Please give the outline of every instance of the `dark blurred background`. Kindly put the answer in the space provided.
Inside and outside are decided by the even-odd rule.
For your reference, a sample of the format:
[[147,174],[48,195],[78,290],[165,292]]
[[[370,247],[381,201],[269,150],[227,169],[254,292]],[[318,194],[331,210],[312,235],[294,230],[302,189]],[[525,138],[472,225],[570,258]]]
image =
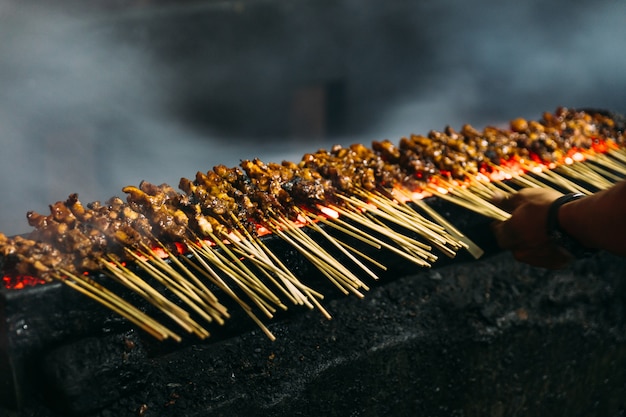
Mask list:
[[0,0],[0,231],[10,235],[30,231],[25,219],[26,210],[47,211],[47,205],[77,192],[84,203],[121,194],[121,187],[145,181],[177,185],[180,177],[193,177],[198,170],[207,171],[217,164],[236,166],[240,160],[258,157],[266,161],[297,160],[305,153],[335,144],[368,143],[382,139],[399,140],[400,136],[469,123],[479,128],[518,117],[536,118],[558,106],[603,108],[626,113],[626,2],[620,0],[568,1],[354,0],[129,1],[36,1]]

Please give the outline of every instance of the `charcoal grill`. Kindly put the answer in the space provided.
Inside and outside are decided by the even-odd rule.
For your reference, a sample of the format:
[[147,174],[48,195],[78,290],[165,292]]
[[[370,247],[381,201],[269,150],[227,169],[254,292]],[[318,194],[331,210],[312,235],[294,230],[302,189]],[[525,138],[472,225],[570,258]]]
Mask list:
[[[489,412],[510,415],[571,411],[570,415],[617,415],[623,407],[625,375],[621,370],[626,365],[624,260],[603,253],[577,262],[569,270],[550,272],[520,265],[505,253],[500,253],[487,230],[487,219],[434,198],[428,203],[452,220],[486,251],[485,258],[476,262],[469,254],[459,254],[455,260],[442,259],[434,268],[421,270],[390,257],[390,269],[363,300],[340,296],[329,289],[326,305],[335,318],[329,322],[316,312],[290,310],[269,324],[278,339],[271,343],[244,314],[236,315],[222,328],[210,329],[214,333],[208,341],[156,342],[94,302],[57,283],[1,291],[2,336],[0,363],[2,374],[2,408],[7,415],[34,416],[178,415],[183,416],[250,415],[407,415],[411,413],[430,415],[483,415]],[[314,278],[315,272],[294,254],[289,261],[301,274]]]
[[[521,265],[495,247],[485,219],[432,198],[428,203],[447,216],[487,252],[478,262],[463,252],[452,261],[444,257],[431,269],[420,269],[389,258],[390,269],[363,299],[341,297],[330,287],[325,304],[335,319],[327,321],[316,312],[291,309],[268,324],[278,339],[271,343],[244,314],[237,314],[222,328],[211,328],[212,336],[205,342],[187,339],[180,343],[158,343],[99,305],[56,282],[13,290],[0,287],[0,416],[23,417],[190,416],[340,416],[427,415],[508,416],[525,415],[622,416],[626,409],[626,378],[625,261],[604,253],[578,261],[567,270],[550,272]],[[328,10],[311,6],[317,17],[307,22],[306,41],[335,58],[345,52],[335,44],[313,37],[318,21],[335,20],[334,29],[343,42],[355,42],[344,68],[329,58],[319,67],[297,53],[301,45],[287,41],[294,78],[273,80],[270,102],[257,87],[265,81],[261,75],[247,73],[257,55],[257,48],[246,49],[245,65],[239,65],[234,90],[211,84],[198,95],[198,79],[204,79],[206,67],[180,82],[187,94],[179,110],[195,124],[206,123],[204,111],[229,102],[234,108],[208,124],[230,130],[234,126],[274,136],[289,132],[284,112],[256,113],[249,108],[284,108],[293,97],[285,90],[313,83],[313,96],[322,91],[354,106],[349,112],[336,111],[326,127],[327,133],[338,133],[350,123],[352,128],[380,112],[366,104],[404,95],[406,83],[393,83],[394,79],[420,78],[405,58],[417,48],[429,50],[427,34],[412,43],[393,42],[395,62],[363,60],[360,43],[345,34],[351,31],[336,16],[348,17],[355,10],[342,4]],[[185,47],[187,38],[177,32],[180,27],[197,28],[190,21],[206,24],[220,34],[252,23],[263,30],[263,39],[271,45],[276,29],[260,17],[290,15],[270,2],[226,2],[228,7],[216,6],[220,26],[199,7],[173,14],[184,23],[174,24],[157,11],[150,23],[131,13],[114,22],[133,43],[142,44],[152,36],[160,42],[159,52],[185,70],[198,64]],[[373,73],[385,72],[391,65],[403,69],[370,95],[371,81],[361,68],[362,62]],[[212,47],[228,61],[224,66],[231,68],[239,56],[232,56],[230,45],[214,45],[211,38],[201,43],[199,36],[194,41]],[[507,117],[491,97],[480,104],[489,108],[492,117]],[[316,275],[296,255],[289,260],[314,280]],[[426,59],[419,63],[437,70],[449,60]],[[409,11],[408,2],[393,2],[383,15],[398,7]],[[240,31],[233,41],[247,44],[251,34]],[[270,56],[282,56],[281,45],[268,47]],[[479,86],[483,90],[493,89],[490,79]],[[504,101],[520,105],[515,95]],[[429,87],[428,80],[419,80],[418,86]],[[248,6],[252,13],[241,13]]]

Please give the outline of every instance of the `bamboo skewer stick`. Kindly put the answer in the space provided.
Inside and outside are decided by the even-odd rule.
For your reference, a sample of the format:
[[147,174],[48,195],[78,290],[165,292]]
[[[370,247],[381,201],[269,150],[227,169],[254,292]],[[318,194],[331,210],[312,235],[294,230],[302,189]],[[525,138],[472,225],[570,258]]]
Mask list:
[[249,261],[259,267],[264,275],[270,280],[275,282],[274,278],[271,274],[272,272],[281,278],[283,281],[284,288],[282,285],[278,286],[293,304],[298,305],[305,305],[310,308],[314,307],[309,301],[307,295],[298,288],[304,286],[301,282],[299,286],[295,284],[300,282],[296,280],[291,281],[291,277],[286,277],[282,275],[283,273],[279,268],[272,271],[264,269],[265,263],[258,258],[253,256],[248,253],[242,252],[241,255]]
[[[236,246],[246,247],[246,257],[257,265],[272,282],[276,282],[269,272],[276,274],[287,289],[286,294],[291,300],[297,304],[303,304],[311,308],[313,307],[309,301],[309,298],[316,298],[323,299],[322,295],[301,283],[293,273],[282,263],[278,257],[274,254],[258,239],[251,236],[248,232],[239,222],[233,214],[233,219],[240,227],[241,232],[236,230],[232,233],[237,237],[237,241],[231,238],[231,242]],[[277,283],[275,284],[284,292],[286,289]]]
[[[297,250],[302,254],[345,295],[349,295],[349,292],[336,278],[332,268],[327,265],[327,263],[313,255],[307,253],[306,247],[302,247],[298,242],[292,240],[290,236],[283,232],[275,229],[274,233],[275,233],[293,246]],[[362,294],[358,293],[356,294],[362,297]]]
[[341,220],[337,218],[333,218],[330,220],[323,216],[315,215],[316,220],[336,229],[337,230],[362,242],[376,249],[382,249],[383,243],[378,239],[376,239],[362,230],[352,227]]
[[[287,296],[291,298],[294,304],[305,305],[310,308],[314,308],[314,299],[323,299],[323,295],[318,292],[313,290],[299,281],[272,253],[268,251],[260,241],[253,245],[250,241],[246,241],[254,246],[258,245],[259,249],[256,256],[250,253],[242,253],[249,261],[254,263],[260,267],[267,268],[267,271],[263,270],[267,275],[268,279],[274,279],[269,272],[273,272],[284,284],[288,291]],[[319,308],[328,319],[330,316],[324,308]],[[271,262],[266,262],[268,258]]]
[[[343,246],[338,241],[333,238],[320,227],[316,222],[310,222],[306,225],[323,236],[340,251],[351,260],[358,266],[367,274],[375,280],[379,280],[379,277],[353,255]],[[305,215],[304,211],[302,214]]]
[[188,315],[187,312],[166,298],[153,287],[131,271],[124,267],[121,263],[111,260],[109,264],[104,264],[108,276],[142,297],[155,307],[164,313],[186,331],[193,334],[194,329],[193,325],[187,322]]
[[372,230],[384,236],[396,245],[393,245],[380,240],[382,246],[391,251],[420,266],[429,267],[432,265],[427,261],[432,261],[437,258],[429,252],[430,247],[424,247],[420,242],[414,241],[416,250],[411,250],[405,246],[403,236],[400,236],[392,230],[373,221],[365,222],[368,218],[362,214],[358,214],[348,211],[342,211],[341,214],[354,221],[360,221]]
[[241,299],[224,281],[209,264],[210,259],[205,259],[195,247],[196,245],[189,241],[187,246],[190,252],[194,255],[194,259],[202,266],[202,268],[187,258],[183,258],[200,273],[207,278],[230,296],[242,309],[259,327],[271,341],[277,339],[252,310],[250,306]]
[[508,193],[513,193],[517,191],[516,189],[503,182],[490,182],[493,186],[494,191],[498,190],[499,191],[504,191]]
[[472,196],[471,192],[467,192],[463,193],[455,192],[449,189],[433,186],[435,185],[430,185],[430,191],[435,195],[454,204],[464,207],[475,212],[497,220],[503,221],[510,218],[510,214],[505,211],[500,209],[494,205],[478,197]]
[[201,317],[209,323],[215,321],[211,313],[215,310],[205,303],[199,296],[199,291],[196,287],[191,287],[179,273],[172,268],[161,258],[152,254],[145,252],[140,252],[145,259],[133,253],[129,254],[136,259],[136,264],[147,272],[151,276],[174,294]]
[[[266,299],[278,307],[285,310],[288,309],[277,296],[259,279],[256,276],[221,240],[214,235],[210,235],[213,242],[215,242],[220,249],[226,254],[232,263],[231,268],[235,268],[240,271],[239,278],[249,286],[256,289],[258,293],[263,295]],[[217,256],[221,257],[222,255],[215,252]]]
[[[382,249],[382,244],[374,241],[369,236],[366,238],[362,235],[351,230],[347,227],[342,226],[337,218],[331,221],[327,218],[310,212],[306,212],[306,216],[317,222],[325,224],[347,235],[363,242],[378,250]],[[337,240],[338,243],[359,256],[382,270],[388,269],[382,264],[371,257],[344,242],[340,240]],[[360,234],[365,232],[359,230]]]
[[273,231],[288,241],[304,255],[337,286],[353,293],[362,298],[363,294],[358,291],[359,287],[369,291],[369,289],[360,279],[330,255],[318,244],[299,228],[285,219],[274,219]]
[[[357,223],[359,223],[388,238],[397,244],[399,243],[394,231],[388,228],[379,226],[379,225],[366,219],[363,214],[354,212],[335,206],[331,206],[331,208],[343,216]],[[376,240],[380,245],[385,248],[422,267],[427,267],[431,265],[425,259],[431,259],[433,255],[423,250],[419,253],[413,254],[381,240]],[[354,226],[347,223],[341,219],[337,219],[343,226],[354,231],[359,229]]]
[[174,303],[133,272],[116,260],[110,258],[110,262],[102,263],[109,273],[109,276],[139,295],[175,322],[186,331],[194,334],[203,339],[209,336],[208,332],[194,320],[189,315],[189,313]]
[[257,292],[255,287],[248,285],[247,277],[241,274],[234,265],[231,264],[211,248],[203,242],[198,243],[196,248],[197,250],[196,255],[217,267],[219,271],[223,273],[240,289],[245,293],[248,297],[268,318],[272,318],[275,312],[275,309],[269,305],[262,295]]
[[546,166],[536,165],[532,166],[528,164],[522,164],[523,167],[533,174],[540,178],[569,192],[579,192],[588,195],[592,194],[592,192],[560,175],[556,172],[547,168]]
[[379,218],[368,212],[364,212],[363,215],[372,221],[371,222],[379,226],[381,232],[387,229],[387,237],[392,237],[393,241],[401,248],[405,250],[408,254],[412,254],[417,257],[421,257],[426,260],[432,262],[436,261],[438,257],[430,251],[433,249],[429,246],[421,242],[390,228],[381,220]]
[[[598,164],[592,161],[589,162],[584,164],[587,169],[596,173],[602,177],[607,179],[612,185],[624,179],[623,177],[612,172],[608,171]],[[578,164],[581,165],[583,164]]]
[[353,253],[357,254],[358,255],[362,258],[366,260],[373,265],[382,270],[385,271],[387,270],[387,267],[374,259],[370,256],[367,255],[355,248],[351,246],[346,243],[339,240],[339,241],[336,242],[341,245]]
[[418,256],[435,261],[436,257],[430,253],[431,246],[409,238],[405,235],[399,233],[391,228],[380,220],[382,218],[403,227],[414,231],[423,236],[427,236],[431,242],[437,246],[441,246],[442,250],[454,254],[454,252],[444,246],[442,242],[446,242],[444,238],[432,232],[412,219],[402,215],[402,213],[386,207],[379,201],[381,208],[375,206],[370,203],[366,203],[353,197],[344,197],[345,200],[354,206],[354,210],[362,210],[362,215],[371,220],[373,224],[377,225],[377,231],[382,232],[387,229],[386,233],[388,237],[392,237],[395,242],[406,246],[410,242],[408,246],[418,248],[416,252]]
[[182,340],[181,337],[135,307],[93,280],[87,277],[73,274],[67,270],[61,269],[59,274],[52,274],[53,278],[62,282],[66,285],[94,300],[134,324],[154,337],[161,341],[171,338],[178,342]]
[[219,324],[223,324],[225,319],[230,317],[227,308],[220,303],[216,295],[190,270],[178,259],[178,257],[169,251],[166,246],[157,241],[161,249],[168,255],[168,259],[182,271],[190,282],[194,284],[197,291],[195,294],[202,299],[214,313],[212,316]]
[[613,149],[609,150],[606,154],[607,156],[612,157],[619,160],[622,164],[626,164],[626,153],[623,148],[619,148],[617,149]]
[[[290,300],[293,304],[303,304],[306,297],[287,279],[284,271],[266,259],[262,253],[240,242],[231,241],[232,249],[233,253],[237,254],[255,265],[264,276]],[[272,274],[275,274],[282,282],[282,284],[277,281]]]
[[[355,290],[362,288],[367,291],[370,288],[344,265],[324,249],[300,228],[285,220],[282,221],[286,232],[291,233],[299,240],[305,243],[306,247],[314,250],[318,258],[320,259],[329,266],[329,270],[337,279],[337,280],[346,284],[346,288]],[[362,297],[361,293],[356,294],[360,297]],[[331,243],[335,245],[336,241]]]
[[[545,188],[546,184],[529,175],[528,175],[519,169],[514,169],[501,165],[496,165],[490,162],[489,166],[496,170],[500,171],[510,177],[509,180],[510,181],[517,184],[523,188]],[[502,187],[505,185],[498,183],[498,186]],[[511,191],[515,193],[515,190]]]
[[470,239],[462,233],[442,216],[425,203],[423,200],[415,198],[408,194],[407,194],[413,203],[414,203],[428,215],[440,224],[446,228],[446,230],[458,239],[475,259],[479,259],[484,253],[484,251]]
[[377,207],[391,216],[391,219],[395,219],[397,224],[419,234],[441,250],[450,257],[454,257],[456,253],[463,245],[441,225],[430,221],[404,203],[393,200],[379,193],[367,193],[366,195],[371,194],[371,198]]
[[[387,233],[396,233],[393,229],[383,223],[376,218],[383,218],[393,223],[400,225],[406,225],[402,222],[403,218],[399,216],[399,213],[391,213],[375,206],[374,204],[362,201],[354,197],[338,196],[347,203],[347,208],[351,208],[354,213],[358,213],[364,219],[368,218],[371,219],[371,225],[377,225],[376,230],[381,231],[387,228]],[[429,251],[431,247],[424,243],[415,241],[415,246],[419,247],[425,251]],[[423,226],[413,223],[410,225],[423,230]],[[425,258],[431,256],[425,252],[425,253]],[[374,214],[376,216],[371,216],[370,214]],[[444,241],[441,237],[439,240]]]
[[418,213],[399,202],[394,201],[378,193],[366,192],[362,192],[362,196],[375,203],[373,207],[367,203],[363,202],[353,197],[348,200],[361,208],[365,209],[370,212],[385,218],[399,225],[406,227],[407,224],[421,232],[430,241],[446,244],[456,245],[455,241],[446,235],[444,228],[427,220]]
[[[516,176],[511,179],[511,181],[517,184],[523,188],[547,188],[546,184],[533,177],[525,174],[523,175]],[[549,188],[553,188],[551,187],[547,186]]]
[[562,172],[566,175],[581,181],[585,181],[592,185],[599,190],[608,188],[614,184],[614,181],[612,181],[587,165],[579,163],[572,163],[574,164],[558,166],[556,169]]
[[[567,190],[571,192],[579,192],[590,196],[593,192],[582,185],[575,182],[567,178],[562,175],[556,170],[553,169],[546,172],[547,175],[553,178]],[[589,184],[597,188],[593,182],[591,178],[589,178]]]
[[617,157],[618,153],[611,153],[611,157],[605,154],[601,154],[591,155],[587,156],[587,159],[598,164],[618,173],[619,175],[626,176],[626,168],[614,159]]
[[223,255],[209,246],[204,241],[200,240],[195,244],[198,254],[219,268],[219,270],[227,275],[259,308],[268,318],[272,318],[276,311],[274,307],[268,302],[267,297],[274,298],[270,290],[263,286],[258,286],[258,279],[254,276],[248,276],[239,269],[238,266]]

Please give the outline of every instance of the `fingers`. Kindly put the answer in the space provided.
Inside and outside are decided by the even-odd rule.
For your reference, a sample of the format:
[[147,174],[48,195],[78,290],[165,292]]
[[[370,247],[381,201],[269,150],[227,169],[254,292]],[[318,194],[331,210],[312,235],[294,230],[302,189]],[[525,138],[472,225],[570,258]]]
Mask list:
[[551,188],[524,188],[517,192],[513,193],[508,193],[496,191],[491,201],[497,206],[510,213],[512,213],[517,208],[526,203],[532,203],[536,205],[548,205],[563,194]]
[[492,203],[498,207],[510,213],[515,209],[518,198],[516,198],[518,193],[506,193],[497,191],[492,198]]
[[497,222],[493,223],[491,227],[497,242],[499,246],[503,249],[510,250],[518,248],[521,243],[521,237],[515,232],[515,228],[511,226],[511,219],[505,221]]
[[564,268],[570,260],[569,254],[561,248],[552,244],[546,232],[545,221],[550,204],[561,195],[558,191],[552,189],[538,188],[529,188],[508,194],[500,191],[494,195],[492,203],[512,214],[508,220],[493,223],[491,227],[498,244],[502,249],[510,250],[517,260],[534,266],[552,269]]
[[514,193],[499,193],[494,196],[493,203],[510,213],[511,217],[505,221],[493,223],[492,228],[499,245],[504,249],[515,250],[536,247],[547,243],[548,238],[545,223],[550,204],[561,194],[552,189],[534,188],[527,188]]

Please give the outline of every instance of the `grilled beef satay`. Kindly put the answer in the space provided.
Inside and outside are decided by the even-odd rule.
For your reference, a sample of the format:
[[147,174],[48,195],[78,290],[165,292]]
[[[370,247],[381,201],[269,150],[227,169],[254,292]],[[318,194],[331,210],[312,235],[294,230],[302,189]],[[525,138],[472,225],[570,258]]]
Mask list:
[[254,235],[256,231],[256,227],[250,220],[254,207],[248,196],[240,189],[245,176],[241,170],[235,168],[231,169],[221,165],[206,173],[197,172],[194,182],[184,177],[179,181],[179,188],[186,194],[186,199],[181,200],[184,211],[188,214],[190,221],[190,228],[199,236],[207,236],[212,233],[217,235],[226,234],[234,228],[243,227],[250,233]]
[[0,232],[0,257],[2,270],[9,271],[13,271],[15,275],[34,276],[46,279],[50,273],[59,268],[73,268],[75,256],[73,254],[67,255],[63,254],[51,244],[19,236],[9,238]]
[[110,198],[103,206],[100,202],[89,203],[87,209],[79,202],[77,194],[71,194],[65,202],[60,201],[50,206],[50,214],[46,216],[32,211],[27,213],[28,223],[36,229],[29,234],[29,238],[49,244],[56,248],[59,252],[59,257],[72,258],[73,268],[66,262],[66,269],[73,272],[91,270],[95,270],[100,267],[99,260],[103,255],[122,255],[124,247],[136,247],[142,242],[149,242],[149,238],[152,228],[146,216],[134,210],[126,203],[117,197]]
[[281,165],[281,169],[288,170],[295,173],[287,182],[282,183],[282,187],[288,194],[294,204],[300,205],[312,208],[319,204],[337,203],[337,191],[332,182],[324,178],[316,171],[289,161],[283,161]]
[[28,222],[36,229],[25,239],[42,245],[4,243],[4,251],[21,251],[24,258],[59,257],[60,261],[49,259],[43,264],[53,267],[57,264],[73,265],[77,271],[98,268],[97,261],[103,254],[123,254],[124,248],[153,243],[154,237],[170,243],[214,232],[218,235],[243,226],[254,236],[258,225],[264,223],[268,213],[291,218],[297,215],[296,205],[312,206],[334,200],[339,193],[350,195],[356,188],[370,190],[403,186],[413,189],[418,188],[431,177],[442,175],[462,180],[466,174],[473,174],[487,166],[496,165],[514,158],[547,162],[558,162],[573,149],[591,149],[600,138],[608,138],[624,146],[624,130],[610,115],[559,108],[555,113],[545,113],[540,121],[513,120],[508,130],[488,126],[481,132],[467,124],[458,132],[449,127],[440,132],[432,131],[427,136],[415,135],[402,139],[397,147],[389,141],[374,142],[371,149],[359,144],[306,154],[299,163],[265,164],[259,160],[243,161],[240,169],[218,166],[205,174],[199,172],[194,181],[182,179],[179,185],[181,193],[166,185],[156,186],[147,182],[125,188],[128,202],[115,197],[102,204],[96,202],[83,206],[74,193],[65,201],[51,205],[49,215],[28,212]]
[[[170,186],[166,184],[157,186],[146,181],[142,181],[138,187],[128,186],[123,188],[123,192],[127,193],[127,199],[129,207],[132,211],[128,214],[135,216],[133,213],[138,213],[136,221],[144,218],[148,220],[150,225],[146,229],[143,235],[150,235],[158,240],[167,242],[174,241],[181,241],[189,236],[187,228],[189,222],[189,218],[181,209],[181,201],[185,198]],[[143,243],[152,247],[155,243],[152,239],[146,239]]]
[[269,213],[291,219],[296,219],[298,215],[296,206],[305,206],[311,209],[317,204],[324,204],[332,201],[335,189],[330,181],[324,180],[319,173],[306,167],[300,166],[294,163],[285,161],[281,164],[274,163],[266,164],[259,159],[242,161],[241,165],[250,180],[248,191],[251,201],[257,208],[255,212],[255,219],[261,223],[265,223],[265,216]]

